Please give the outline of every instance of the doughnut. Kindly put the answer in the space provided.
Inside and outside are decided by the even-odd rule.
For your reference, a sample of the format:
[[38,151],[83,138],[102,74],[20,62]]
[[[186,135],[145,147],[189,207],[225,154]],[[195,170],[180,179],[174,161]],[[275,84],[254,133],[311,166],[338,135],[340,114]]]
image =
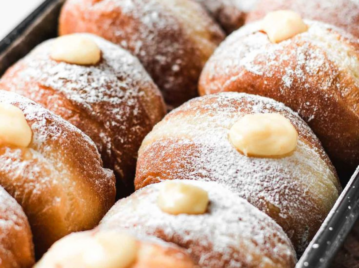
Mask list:
[[[203,268],[218,267],[245,267],[249,268],[262,267],[275,268],[294,267],[296,259],[294,250],[288,238],[280,227],[269,217],[229,190],[214,182],[173,180],[157,184],[153,184],[135,192],[134,194],[127,198],[119,200],[103,219],[98,228],[103,231],[127,229],[139,235],[155,236],[167,242],[173,243],[187,250],[198,266]],[[193,210],[192,206],[198,206],[197,210]]]
[[199,76],[205,63],[216,47],[223,40],[224,35],[218,25],[213,21],[202,7],[193,0],[131,0],[127,1],[115,0],[104,0],[100,1],[90,0],[68,0],[65,4],[60,15],[59,28],[60,35],[64,35],[79,32],[89,32],[100,36],[127,49],[137,56],[162,92],[169,109],[173,108],[198,95],[197,88]]
[[33,268],[99,268],[97,267],[109,268],[195,268],[193,261],[186,251],[172,244],[164,242],[158,239],[143,237],[139,238],[123,231],[100,231],[96,230],[70,234],[55,243],[37,264]]
[[359,38],[359,27],[357,26],[359,23],[359,2],[354,0],[313,0],[309,1],[303,0],[259,0],[256,6],[248,14],[246,18],[246,24],[263,18],[267,13],[278,10],[292,10],[298,13],[305,18],[308,19],[320,21],[336,26]]
[[229,34],[244,25],[247,16],[250,11],[253,10],[258,1],[259,0],[195,0],[202,4],[213,18],[217,21],[226,33]]
[[130,192],[133,188],[133,182],[137,153],[143,139],[156,123],[164,116],[165,108],[162,98],[158,89],[137,59],[121,48],[101,38],[88,34],[75,34],[51,40],[41,44],[23,59],[18,62],[5,73],[0,82],[0,88],[23,95],[42,105],[71,123],[80,129],[94,141],[101,155],[105,167],[114,170],[117,180],[118,195],[122,196]]
[[[200,77],[199,90],[201,95],[223,92],[243,92],[272,98],[283,103],[298,113],[309,125],[320,140],[343,181],[350,176],[359,163],[359,113],[357,104],[359,100],[358,92],[359,88],[359,44],[356,38],[332,26],[319,22],[303,20],[292,12],[280,11],[271,13],[263,20],[246,26],[235,32],[218,48],[205,67]],[[286,33],[287,36],[275,36],[275,33]],[[280,20],[286,17],[287,23]]]
[[32,235],[28,221],[20,205],[0,186],[0,267],[5,268],[30,268],[34,263],[34,257]]
[[102,168],[102,162],[94,144],[89,137],[69,123],[41,106],[17,94],[0,90],[0,184],[22,207],[29,221],[33,235],[36,257],[40,257],[55,241],[72,232],[90,229],[96,226],[115,201],[115,179],[112,171]]
[[303,251],[317,231],[335,202],[341,189],[335,170],[316,137],[307,125],[298,115],[282,104],[267,98],[241,93],[221,93],[195,98],[168,114],[145,139],[140,149],[135,182],[136,189],[165,180],[175,180],[214,181],[228,188],[273,218],[285,231],[299,253]]

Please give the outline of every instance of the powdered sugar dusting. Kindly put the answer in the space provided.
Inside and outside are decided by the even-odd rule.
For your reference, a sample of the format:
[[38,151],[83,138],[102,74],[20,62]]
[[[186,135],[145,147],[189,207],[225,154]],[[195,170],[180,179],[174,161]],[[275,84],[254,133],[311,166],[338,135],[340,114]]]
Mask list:
[[240,0],[196,0],[204,5],[213,13],[215,13],[225,8],[235,8],[242,12],[246,13],[252,10],[255,6],[258,1],[259,0],[244,0],[246,1]]
[[228,34],[237,29],[243,25],[248,12],[252,10],[257,4],[258,0],[201,0],[197,0],[197,2],[201,3],[217,21]]
[[[53,114],[39,105],[19,95],[13,93],[7,92],[0,90],[0,102],[5,103],[12,104],[18,106],[22,110],[27,121],[32,123],[30,126],[33,134],[31,143],[33,147],[41,150],[48,151],[52,148],[47,148],[43,145],[50,140],[56,140],[66,136],[68,132],[75,133],[87,142],[90,146],[95,147],[95,145],[92,140],[77,128],[67,122],[59,117]],[[65,129],[65,131],[61,130]]]
[[[13,267],[21,267],[31,265],[29,262],[33,261],[33,247],[31,239],[31,234],[27,219],[20,205],[0,186],[0,266],[6,266],[10,264]],[[21,242],[21,250],[18,249]],[[18,258],[22,256],[22,260]]]
[[[350,102],[351,96],[355,95],[359,84],[359,74],[356,66],[359,66],[359,41],[337,28],[323,23],[305,20],[305,22],[309,27],[308,31],[275,45],[270,43],[266,35],[258,30],[262,27],[260,22],[250,24],[237,31],[227,38],[216,51],[206,66],[202,76],[202,88],[207,92],[216,92],[220,87],[224,88],[241,77],[243,73],[233,74],[238,68],[242,68],[246,71],[263,77],[263,81],[268,78],[281,78],[280,84],[276,85],[282,93],[289,94],[294,80],[306,89],[310,87],[315,76],[316,87],[327,94],[326,98],[335,98],[334,93],[331,89],[333,88]],[[355,85],[349,87],[347,83],[338,83],[337,78],[342,74],[350,76]],[[208,80],[219,78],[222,74],[231,77],[221,85],[215,82],[205,84]],[[298,111],[307,109],[313,103],[301,103]],[[305,119],[312,121],[317,114],[313,106],[313,112]],[[358,109],[356,103],[351,103],[350,107],[354,110]]]
[[[124,50],[94,35],[82,34],[80,35],[94,40],[99,47],[102,53],[102,60],[99,65],[91,66],[83,66],[61,62],[49,61],[49,54],[53,40],[48,41],[42,44],[33,51],[30,56],[24,59],[25,62],[29,67],[20,74],[24,81],[35,78],[45,87],[52,88],[65,94],[68,99],[77,103],[85,108],[92,115],[96,114],[92,105],[95,103],[105,102],[111,105],[117,105],[124,102],[131,102],[139,94],[146,94],[139,89],[147,86],[153,82],[144,70],[137,59]],[[37,60],[33,60],[32,54],[36,54]],[[112,90],[107,90],[110,84]]]
[[153,125],[162,118],[164,111],[163,101],[158,89],[137,59],[128,52],[102,38],[87,34],[80,35],[95,41],[102,53],[102,58],[99,64],[92,66],[83,66],[54,61],[50,57],[50,53],[54,40],[47,41],[39,46],[7,72],[2,79],[2,85],[8,90],[22,94],[42,104],[47,108],[69,121],[81,129],[94,140],[105,162],[105,166],[113,169],[122,178],[132,177],[137,151],[144,136],[151,130]]
[[[73,157],[66,154],[71,153],[68,149],[68,142],[72,141],[72,146],[78,146],[80,143],[83,150],[87,150],[87,154],[91,153],[95,159],[93,159],[93,163],[97,162],[97,167],[87,167],[88,163],[81,164],[89,171],[95,172],[94,178],[88,177],[92,182],[98,192],[106,191],[108,187],[113,187],[112,172],[102,169],[99,153],[97,151],[94,142],[80,130],[61,118],[53,114],[39,105],[19,95],[12,93],[0,90],[0,102],[7,103],[15,105],[21,109],[32,131],[32,140],[28,150],[30,155],[24,158],[21,150],[15,150],[7,149],[7,153],[0,157],[3,162],[0,169],[1,172],[7,172],[3,169],[7,169],[8,174],[12,174],[13,170],[17,166],[18,172],[28,171],[26,178],[28,184],[34,184],[33,190],[35,195],[38,191],[40,192],[53,183],[73,184],[71,177],[78,175],[76,169],[69,173],[69,167],[67,161]],[[61,150],[55,150],[57,143],[67,143]],[[37,162],[43,164],[44,166],[42,171],[32,163]],[[32,166],[32,169],[27,169],[28,164]],[[6,160],[10,156],[11,162]],[[107,199],[107,197],[101,197],[101,199]],[[76,141],[72,139],[75,135]],[[56,180],[61,178],[61,182]],[[51,171],[49,174],[47,168]],[[75,163],[70,164],[75,166]]]
[[268,267],[294,267],[295,254],[288,239],[279,226],[264,214],[234,194],[214,182],[201,182],[187,181],[184,183],[191,183],[206,190],[209,195],[210,203],[207,213],[200,215],[190,215],[182,214],[175,216],[162,212],[157,205],[157,197],[161,184],[152,185],[136,192],[131,196],[118,202],[103,219],[99,227],[100,229],[127,228],[132,231],[141,234],[156,235],[163,239],[177,244],[187,249],[190,254],[196,259],[201,267]]
[[320,139],[339,172],[345,173],[357,166],[359,155],[358,150],[359,142],[357,130],[359,108],[358,104],[359,76],[358,70],[359,62],[359,43],[358,39],[336,27],[319,22],[304,20],[309,27],[307,31],[279,43],[271,43],[266,34],[260,31],[261,22],[250,24],[235,32],[225,40],[206,64],[200,80],[200,88],[201,94],[209,94],[224,91],[236,91],[262,95],[273,98],[286,104],[298,113],[309,124]]
[[[74,0],[66,2],[60,23],[60,28],[64,29],[62,35],[74,32],[91,32],[101,36],[127,49],[137,56],[162,91],[165,99],[169,106],[176,106],[193,97],[197,96],[196,88],[199,76],[205,62],[212,53],[214,49],[224,37],[219,27],[212,20],[201,6],[193,1],[165,0],[105,0],[99,1]],[[80,22],[69,23],[79,10],[84,13],[79,18]]]
[[[140,150],[136,179],[136,187],[147,184],[147,180],[159,181],[169,179],[184,179],[214,181],[218,182],[228,187],[277,220],[282,226],[299,249],[304,249],[309,240],[326,216],[338,196],[339,184],[333,168],[315,136],[302,119],[296,114],[282,104],[270,99],[252,95],[235,93],[223,93],[195,99],[170,113],[146,138]],[[296,151],[290,156],[278,159],[272,158],[253,158],[244,156],[236,151],[228,139],[228,131],[234,123],[246,114],[257,113],[274,113],[280,113],[291,121],[299,133],[299,139]]]
[[[279,74],[283,74],[281,89],[290,88],[294,77],[304,84],[310,76],[320,74],[329,70],[331,66],[327,59],[328,57],[338,64],[338,53],[334,53],[329,44],[335,42],[336,46],[340,45],[346,55],[354,48],[340,40],[340,36],[331,30],[331,26],[316,22],[310,21],[305,21],[309,26],[309,30],[299,35],[296,42],[300,43],[296,49],[286,50],[287,53],[282,53],[285,47],[289,47],[294,40],[290,39],[275,45],[271,44],[265,34],[259,31],[260,27],[260,22],[245,26],[227,38],[216,51],[212,57],[209,64],[206,65],[206,74],[210,79],[221,67],[221,73],[230,73],[233,68],[242,67],[255,74],[271,77]],[[326,89],[332,86],[332,82],[339,72],[336,72],[330,77],[318,80],[318,88]],[[359,61],[353,54],[354,58],[346,58],[341,56],[339,60],[340,71],[344,71],[350,61]],[[296,61],[295,69],[289,67],[282,70],[288,60]],[[341,33],[345,38],[349,38],[350,42],[358,44],[352,37],[347,35],[338,29],[334,29]],[[210,63],[222,59],[220,67]],[[266,57],[260,57],[265,52]],[[357,81],[357,74],[354,76]],[[227,84],[232,83],[229,80]],[[245,38],[245,42],[241,41]],[[231,78],[236,80],[236,77]],[[237,43],[239,45],[233,46]],[[225,49],[229,47],[232,49]]]
[[94,143],[82,132],[71,124],[35,103],[19,95],[10,92],[0,91],[0,102],[15,105],[23,111],[25,118],[32,131],[32,141],[28,148],[21,148],[5,146],[1,147],[0,162],[0,184],[20,203],[29,219],[37,249],[37,254],[41,255],[55,240],[73,231],[77,231],[94,227],[114,202],[115,196],[115,183],[112,171],[103,169],[101,160]]
[[350,33],[357,36],[359,35],[359,31],[357,26],[359,21],[359,1],[355,0],[313,0],[309,1],[305,0],[259,0],[257,7],[248,16],[247,21],[252,21],[262,19],[266,13],[276,10],[292,10],[299,13],[303,18],[316,20],[335,25]]

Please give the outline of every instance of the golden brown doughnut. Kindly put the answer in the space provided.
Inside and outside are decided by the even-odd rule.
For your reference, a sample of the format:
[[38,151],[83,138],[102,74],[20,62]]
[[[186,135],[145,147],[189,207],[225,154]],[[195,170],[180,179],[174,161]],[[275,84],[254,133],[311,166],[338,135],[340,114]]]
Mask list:
[[246,23],[261,19],[269,12],[277,10],[292,10],[298,13],[307,19],[318,20],[338,27],[358,37],[359,37],[359,2],[355,0],[309,0],[311,1],[303,0],[259,0],[255,8],[247,14]]
[[359,113],[358,109],[359,97],[359,81],[358,77],[359,63],[359,44],[358,39],[338,29],[323,23],[311,21],[304,21],[309,27],[307,31],[279,43],[271,43],[266,34],[261,31],[261,22],[254,23],[246,26],[232,34],[216,51],[207,64],[202,73],[199,85],[200,95],[229,91],[244,92],[269,97],[282,102],[295,111],[307,122],[319,139],[337,169],[340,176],[344,178],[346,173],[350,176],[359,163]]
[[20,205],[0,186],[0,267],[5,268],[30,268],[34,263],[34,254],[31,230],[27,219]]
[[204,214],[191,215],[187,214],[174,215],[163,211],[158,204],[159,195],[165,183],[152,184],[136,192],[129,197],[119,200],[105,216],[99,226],[99,230],[118,230],[127,229],[139,235],[155,236],[165,241],[176,244],[181,247],[186,249],[199,266],[203,268],[217,267],[221,268],[244,267],[248,268],[261,267],[275,268],[294,267],[296,258],[292,245],[280,226],[266,215],[235,194],[215,182],[185,181],[174,181],[174,183],[181,183],[200,188],[208,193],[209,204]]
[[[168,114],[153,130],[144,140],[139,152],[135,183],[136,189],[161,181],[179,179],[186,180],[215,181],[227,187],[273,218],[285,231],[293,243],[298,252],[302,252],[315,234],[336,200],[341,188],[338,181],[335,170],[316,137],[307,125],[298,115],[282,104],[273,100],[254,95],[235,93],[223,93],[196,98],[190,101]],[[246,115],[257,113],[261,114],[278,113],[291,121],[298,134],[298,143],[294,152],[288,156],[278,158],[248,157],[238,152],[230,140],[229,132],[234,123]]]
[[222,41],[224,36],[221,30],[212,20],[201,6],[193,0],[132,0],[128,1],[114,0],[68,0],[63,7],[60,18],[59,33],[62,35],[79,32],[89,32],[103,37],[127,49],[137,56],[161,90],[169,108],[178,106],[189,99],[198,95],[197,90],[198,79],[203,66],[218,44]]
[[99,226],[99,230],[118,230],[127,229],[139,235],[155,236],[165,241],[173,243],[187,250],[200,267],[205,268],[224,268],[241,267],[252,268],[261,267],[274,268],[294,267],[296,259],[292,244],[280,226],[266,215],[235,194],[215,182],[185,181],[171,181],[202,189],[208,193],[209,204],[205,213],[196,215],[184,214],[175,215],[162,211],[158,204],[158,198],[162,188],[167,183],[161,183],[150,185],[136,192],[127,198],[119,200],[103,219]]
[[86,38],[85,40],[94,41],[101,51],[101,61],[96,65],[87,66],[56,61],[51,58],[52,48],[61,39],[54,39],[41,44],[37,48],[7,71],[0,81],[0,88],[21,94],[41,104],[85,132],[95,143],[102,157],[105,167],[114,169],[117,179],[118,195],[125,195],[133,189],[133,182],[137,152],[144,137],[164,115],[165,109],[162,98],[158,89],[137,59],[121,48],[101,38],[87,34],[78,34],[71,38]]
[[[56,242],[35,266],[35,268],[92,268],[96,267],[117,268],[125,267],[128,268],[194,268],[196,267],[188,253],[182,249],[172,244],[164,242],[158,239],[147,237],[134,237],[136,253],[128,252],[129,248],[121,248],[121,247],[128,247],[128,243],[120,244],[124,241],[116,241],[120,235],[132,236],[125,232],[93,230],[79,233],[73,233]],[[125,261],[131,254],[135,254],[135,259],[129,265],[123,266],[121,260]],[[98,238],[103,236],[102,241]],[[124,250],[122,255],[120,251]],[[93,260],[97,261],[94,264]]]
[[32,133],[31,144],[27,147],[21,147],[0,143],[0,185],[4,187],[10,195],[14,197],[22,207],[29,220],[34,239],[36,256],[40,257],[55,241],[72,232],[93,228],[113,204],[115,199],[115,179],[112,171],[102,168],[102,162],[94,144],[85,134],[66,121],[35,103],[19,95],[10,92],[0,91],[0,104],[12,104],[21,110]]
[[236,30],[245,24],[245,20],[248,14],[257,4],[258,0],[195,0],[202,4],[207,10],[210,14],[221,26],[225,31],[228,34]]

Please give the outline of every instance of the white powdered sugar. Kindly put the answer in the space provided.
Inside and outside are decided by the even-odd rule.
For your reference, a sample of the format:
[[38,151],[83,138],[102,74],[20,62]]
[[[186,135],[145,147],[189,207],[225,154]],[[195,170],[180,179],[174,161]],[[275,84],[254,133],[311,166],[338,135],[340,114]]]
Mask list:
[[[106,0],[91,2],[80,0],[74,0],[66,2],[62,18],[64,33],[81,32],[91,32],[99,35],[121,46],[130,51],[139,58],[141,62],[162,91],[168,107],[177,106],[191,98],[197,96],[197,82],[204,63],[213,52],[214,48],[222,41],[224,36],[218,25],[214,23],[203,8],[197,3],[193,1],[169,0]],[[73,16],[78,16],[74,10],[84,11],[79,18],[80,22],[71,29],[67,22]]]
[[[8,230],[16,229],[20,231],[23,228],[22,223],[26,217],[20,205],[0,186],[0,241],[4,240],[8,234]],[[3,246],[0,242],[0,248]]]
[[[2,267],[3,263],[10,260],[15,263],[12,263],[13,267],[20,267],[22,261],[16,259],[17,252],[13,252],[19,245],[19,243],[23,243],[23,253],[28,250],[29,244],[30,246],[29,250],[32,250],[31,240],[29,239],[26,241],[20,241],[21,238],[29,238],[25,236],[30,234],[30,229],[25,215],[22,209],[18,203],[0,186],[0,266]],[[27,258],[30,256],[21,256]],[[19,261],[19,263],[15,262]],[[32,252],[25,252],[28,253]]]
[[[109,105],[117,106],[121,103],[126,102],[135,102],[134,99],[145,92],[141,92],[141,87],[152,86],[152,81],[136,58],[132,56],[126,51],[113,44],[93,35],[85,34],[80,34],[95,41],[102,53],[102,60],[98,65],[92,66],[85,66],[70,64],[63,62],[58,63],[54,61],[49,60],[49,52],[51,48],[51,44],[54,40],[47,41],[36,48],[29,56],[22,59],[28,68],[21,72],[21,77],[26,81],[32,79],[36,79],[42,86],[51,88],[64,94],[70,100],[76,103],[87,111],[91,115],[96,116],[96,110],[93,105],[97,103],[105,102]],[[112,90],[107,90],[110,85]],[[134,107],[135,111],[140,108]],[[30,88],[29,90],[36,90]]]
[[31,146],[37,150],[47,152],[53,149],[45,145],[49,140],[55,140],[66,139],[66,135],[70,133],[74,133],[87,142],[89,146],[95,147],[95,145],[91,139],[77,128],[70,124],[66,121],[47,110],[41,106],[30,100],[17,94],[0,90],[0,102],[3,103],[12,104],[19,107],[23,112],[26,119],[30,125],[32,132],[32,139]]
[[248,13],[246,12],[252,11],[256,4],[257,4],[258,0],[197,0],[197,1],[202,3],[211,13],[215,13],[219,12],[225,8],[234,8],[239,10],[237,11]]
[[206,213],[199,215],[189,215],[185,214],[173,215],[161,211],[157,204],[157,197],[161,184],[154,184],[135,192],[132,196],[119,201],[108,213],[101,222],[99,229],[118,229],[125,228],[135,233],[141,234],[154,235],[166,241],[173,242],[186,249],[202,267],[266,267],[266,265],[280,267],[290,267],[294,264],[295,254],[288,239],[279,226],[267,216],[236,195],[216,183],[187,181],[185,183],[193,184],[207,191],[209,195],[210,204]]
[[202,4],[206,8],[209,13],[219,24],[224,29],[227,34],[229,34],[233,31],[241,27],[244,23],[248,13],[256,6],[258,0],[199,0],[195,0]]
[[[13,104],[21,109],[32,131],[32,140],[30,146],[25,150],[13,148],[7,148],[5,153],[0,156],[0,174],[5,174],[2,182],[6,184],[21,196],[21,191],[17,188],[19,183],[18,179],[23,177],[26,179],[20,183],[24,189],[31,191],[33,196],[38,196],[45,193],[48,189],[58,184],[65,188],[77,187],[77,179],[83,180],[87,179],[97,194],[104,193],[115,186],[112,180],[112,172],[102,169],[100,158],[93,141],[76,127],[37,104],[19,95],[13,93],[0,90],[0,102],[3,103]],[[72,162],[76,153],[71,147],[84,150],[78,153],[92,155],[93,159],[88,163],[78,163]],[[59,204],[65,200],[70,203],[74,201],[68,195],[58,192],[58,196],[47,195],[51,200],[49,206]],[[77,202],[82,203],[86,202],[79,194]],[[83,167],[82,174],[77,174],[79,166]],[[106,196],[98,196],[100,199],[107,200]],[[97,166],[92,166],[95,162]]]
[[[264,77],[274,77],[280,75],[282,76],[282,82],[279,86],[281,90],[286,90],[286,88],[290,88],[294,79],[298,80],[304,87],[310,76],[318,76],[318,88],[325,90],[326,89],[333,86],[333,82],[340,72],[349,72],[358,86],[358,71],[356,66],[359,66],[359,60],[358,55],[355,55],[355,46],[359,46],[359,41],[350,35],[337,28],[323,23],[305,20],[305,22],[309,27],[308,31],[302,33],[294,38],[275,44],[270,43],[266,35],[259,31],[261,26],[261,22],[250,24],[233,33],[218,48],[206,66],[206,74],[209,78],[214,77],[217,72],[221,69],[220,73],[230,73],[234,69],[243,68],[248,71]],[[332,61],[339,68],[330,73]],[[337,85],[340,91],[346,91],[341,85]],[[219,87],[214,83],[208,87],[214,86],[214,88]],[[222,61],[220,65],[213,64],[218,61]],[[230,84],[232,80],[228,80],[225,84]],[[288,64],[289,61],[296,64]],[[233,81],[238,77],[232,77]],[[320,76],[325,73],[325,77]],[[292,49],[288,49],[295,45]]]
[[[228,187],[277,220],[300,249],[304,249],[310,238],[306,232],[309,227],[310,236],[315,234],[313,223],[318,227],[336,200],[340,187],[335,172],[319,142],[305,122],[296,114],[282,104],[270,99],[252,95],[236,93],[222,93],[194,99],[170,113],[145,139],[140,151],[136,177],[137,188],[146,183],[147,179],[158,181],[169,179],[187,179],[194,180],[215,181]],[[299,133],[298,147],[292,155],[282,158],[263,158],[247,157],[238,152],[231,144],[228,137],[229,130],[234,123],[246,114],[257,113],[274,113],[280,113],[290,120]]]
[[68,122],[37,104],[17,94],[0,90],[0,102],[14,105],[21,109],[32,132],[32,140],[29,146],[25,148],[10,146],[3,146],[0,158],[0,183],[21,205],[30,223],[36,247],[36,254],[40,255],[48,249],[52,243],[71,232],[87,229],[94,227],[114,202],[115,196],[115,179],[112,171],[102,168],[102,162],[94,144],[89,137]]
[[248,17],[248,21],[252,21],[260,19],[265,16],[266,13],[277,10],[292,10],[299,13],[304,19],[309,19],[321,21],[337,26],[355,35],[359,35],[359,31],[357,25],[359,21],[359,1],[355,0],[313,0],[309,1],[305,0],[261,0],[253,11]]
[[78,127],[94,140],[104,160],[105,166],[115,170],[116,174],[120,177],[132,176],[137,150],[144,136],[151,130],[153,125],[162,117],[164,108],[161,95],[158,89],[137,59],[128,52],[113,44],[97,36],[86,34],[78,34],[96,42],[102,54],[102,60],[95,66],[83,66],[61,62],[57,62],[51,59],[50,53],[54,40],[47,41],[36,48],[26,57],[20,61],[2,77],[2,84],[7,90],[22,94],[38,102]]
[[224,41],[206,64],[200,80],[200,90],[202,94],[207,94],[225,91],[236,91],[261,95],[273,98],[286,104],[298,113],[312,128],[321,141],[339,172],[344,176],[357,166],[359,155],[358,150],[359,142],[357,130],[359,108],[358,104],[359,74],[359,40],[353,36],[333,26],[319,22],[303,20],[308,26],[308,30],[278,43],[272,43],[264,32],[260,31],[262,22],[252,23],[235,32]]

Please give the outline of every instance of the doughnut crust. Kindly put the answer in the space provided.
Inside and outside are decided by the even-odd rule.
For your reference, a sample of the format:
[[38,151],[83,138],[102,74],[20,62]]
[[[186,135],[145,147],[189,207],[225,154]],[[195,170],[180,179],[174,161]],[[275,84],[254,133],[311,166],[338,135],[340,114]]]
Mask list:
[[31,230],[27,219],[20,205],[0,186],[0,267],[5,268],[30,268],[34,263],[34,253]]
[[[141,237],[137,239],[138,252],[135,263],[125,268],[194,268],[196,267],[188,253],[184,250],[173,244],[164,242],[164,241],[151,237]],[[68,246],[74,247],[79,246],[87,241],[90,241],[97,233],[102,232],[97,229],[94,230],[70,234],[62,239],[55,243],[39,262],[35,266],[35,268],[78,268],[81,262],[77,263],[71,260],[67,254],[69,254]],[[76,251],[70,253],[74,259],[79,258]],[[86,265],[82,264],[81,268],[86,268]]]
[[115,230],[124,228],[140,235],[153,235],[165,241],[173,243],[187,250],[201,268],[219,267],[227,268],[242,267],[250,268],[261,267],[275,267],[279,268],[288,267],[294,267],[296,258],[293,248],[288,238],[280,227],[266,215],[232,192],[218,184],[213,182],[187,181],[181,181],[199,187],[208,192],[210,203],[205,214],[194,215],[184,214],[174,215],[163,212],[156,203],[162,183],[150,185],[136,192],[128,198],[118,201],[99,224],[99,230]]
[[207,10],[213,18],[217,21],[227,34],[229,34],[244,25],[246,17],[250,11],[254,8],[258,1],[259,0],[195,0],[202,4]]
[[261,19],[269,12],[277,10],[292,10],[300,14],[303,18],[321,21],[338,27],[358,37],[359,37],[359,2],[354,0],[313,0],[309,1],[305,0],[259,0],[255,7],[248,15],[246,19],[246,23]]
[[346,173],[350,176],[359,163],[359,99],[359,43],[357,38],[345,33],[339,29],[319,22],[304,20],[309,27],[307,31],[277,44],[271,43],[265,33],[259,31],[260,22],[245,26],[234,33],[223,42],[216,52],[211,58],[202,73],[199,86],[200,95],[229,91],[243,92],[260,95],[272,98],[283,103],[298,113],[309,125],[320,140],[341,177],[346,177]]
[[224,36],[220,28],[213,21],[202,7],[193,0],[131,0],[127,1],[117,0],[68,0],[63,7],[60,18],[59,33],[62,35],[79,32],[89,32],[103,37],[127,49],[137,56],[161,90],[169,108],[175,107],[198,95],[197,86],[200,73],[205,63],[216,47],[222,41]]
[[40,45],[31,53],[8,70],[0,81],[0,88],[23,95],[42,105],[71,123],[83,131],[95,142],[104,162],[104,166],[114,170],[118,181],[117,188],[120,195],[124,195],[133,190],[133,182],[137,153],[143,139],[156,123],[164,116],[165,110],[163,100],[158,89],[137,59],[121,48],[101,38],[87,34],[78,34],[95,41],[102,53],[102,58],[100,63],[94,66],[85,66],[54,61],[49,55],[55,39],[48,41]]
[[4,187],[10,195],[14,197],[22,207],[29,220],[34,239],[36,256],[40,257],[54,242],[69,233],[93,228],[113,204],[115,199],[115,179],[112,171],[102,168],[102,162],[94,144],[91,139],[69,123],[37,104],[19,95],[4,91],[0,91],[0,103],[11,104],[16,106],[23,111],[26,120],[32,131],[32,140],[29,146],[25,148],[4,145],[0,147],[0,185]]
[[[320,226],[336,200],[341,189],[334,169],[315,135],[300,117],[282,104],[270,99],[252,95],[236,93],[223,93],[197,98],[188,102],[166,116],[145,139],[140,149],[135,182],[136,189],[161,181],[177,179],[203,181],[215,181],[229,188],[234,192],[273,218],[284,230],[293,243],[298,253],[303,251]],[[229,140],[229,131],[234,124],[245,115],[254,113],[278,113],[289,119],[299,134],[297,147],[292,155],[282,158],[265,158],[247,157],[237,151]]]

